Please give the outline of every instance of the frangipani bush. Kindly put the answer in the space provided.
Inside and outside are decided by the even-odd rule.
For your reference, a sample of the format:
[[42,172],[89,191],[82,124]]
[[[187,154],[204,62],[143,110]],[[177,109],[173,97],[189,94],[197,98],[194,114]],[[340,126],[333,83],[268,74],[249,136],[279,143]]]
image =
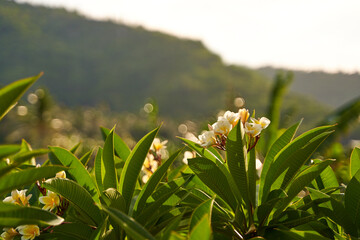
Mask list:
[[[186,146],[170,154],[165,152],[166,142],[156,138],[160,128],[154,129],[141,139],[131,150],[113,129],[101,128],[105,140],[104,145],[79,157],[74,154],[78,145],[69,150],[54,146],[47,149],[32,150],[27,142],[17,145],[0,145],[0,227],[4,228],[1,237],[7,239],[201,239],[355,239],[360,237],[360,196],[360,150],[356,148],[351,157],[351,181],[347,187],[340,186],[330,166],[333,160],[312,159],[314,152],[331,133],[333,126],[324,126],[313,129],[295,137],[300,123],[293,125],[274,141],[263,159],[257,152],[258,141],[264,141],[262,133],[270,123],[270,119],[250,117],[247,109],[241,109],[236,113],[228,111],[209,127],[209,131],[202,133],[197,142],[182,139]],[[4,116],[24,92],[38,77],[18,81],[0,90],[0,117]],[[47,153],[49,158],[39,167],[33,166],[33,158]],[[184,150],[187,164],[174,168],[173,164]],[[261,175],[256,165],[260,158],[263,162]],[[94,151],[95,155],[94,166],[88,164]]]

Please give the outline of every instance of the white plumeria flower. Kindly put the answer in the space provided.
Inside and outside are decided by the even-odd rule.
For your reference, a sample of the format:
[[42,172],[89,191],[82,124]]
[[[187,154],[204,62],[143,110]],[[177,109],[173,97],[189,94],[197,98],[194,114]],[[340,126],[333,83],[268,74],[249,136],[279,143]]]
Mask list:
[[21,225],[16,228],[19,232],[22,235],[21,240],[32,240],[36,237],[40,235],[40,230],[38,226],[36,225]]
[[248,110],[244,108],[240,109],[239,110],[239,116],[241,120],[242,123],[245,124],[245,121],[246,123],[250,115]]
[[255,137],[259,135],[261,133],[262,129],[261,125],[260,124],[250,123],[246,122],[245,125],[245,132],[251,136],[251,137]]
[[183,163],[187,165],[188,163],[188,159],[196,157],[196,153],[191,151],[185,151],[184,154],[184,158],[182,160]]
[[153,173],[157,170],[158,166],[158,161],[155,160],[153,155],[152,154],[148,154],[146,158],[142,167],[142,172],[143,176],[142,179],[143,183],[146,183]]
[[162,149],[165,149],[166,147],[165,145],[167,144],[168,140],[163,141],[161,142],[159,138],[155,138],[150,148],[150,149],[154,151],[158,151]]
[[4,202],[18,204],[16,205],[28,206],[29,204],[29,199],[31,198],[32,194],[28,194],[30,195],[26,196],[27,189],[18,191],[17,189],[11,192],[11,196],[5,198],[3,201]]
[[254,118],[251,118],[252,123],[245,122],[245,132],[249,134],[252,137],[258,136],[261,132],[263,129],[267,128],[270,123],[270,120],[265,117],[263,117],[258,120]]
[[256,170],[259,177],[260,177],[263,165],[260,159],[257,158],[256,161]]
[[3,228],[3,232],[4,231],[0,236],[5,240],[11,240],[16,236],[19,234],[16,230],[17,229],[11,228]]
[[66,172],[65,171],[61,171],[55,174],[57,175],[54,177],[58,178],[62,178],[65,179],[66,177]]
[[217,122],[212,125],[213,130],[215,134],[222,134],[227,135],[230,131],[232,128],[232,124],[224,117],[219,117]]
[[256,124],[260,124],[262,129],[263,129],[267,128],[270,123],[270,120],[268,118],[264,117],[263,117],[258,120],[254,118],[251,118],[251,121]]
[[144,183],[147,183],[148,179],[149,181],[150,176],[146,174],[146,176],[145,174],[142,178],[142,182]]
[[230,124],[234,127],[238,122],[240,118],[240,114],[239,113],[235,113],[230,111],[226,111],[223,117],[228,120]]
[[60,200],[59,196],[55,193],[50,191],[48,191],[46,196],[39,197],[39,202],[45,205],[44,207],[43,205],[43,209],[46,210],[52,211],[55,208],[60,205]]
[[214,131],[206,131],[204,132],[200,135],[198,136],[200,143],[201,146],[204,147],[208,147],[214,145],[216,143],[215,139],[215,135]]

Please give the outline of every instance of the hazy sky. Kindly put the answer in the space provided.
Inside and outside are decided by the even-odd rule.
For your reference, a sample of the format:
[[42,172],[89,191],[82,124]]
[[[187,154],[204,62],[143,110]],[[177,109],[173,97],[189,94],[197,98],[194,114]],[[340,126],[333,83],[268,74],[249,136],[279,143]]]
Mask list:
[[250,0],[131,0],[21,0],[25,2],[39,3],[50,6],[62,6],[99,19],[109,18],[124,22],[143,26],[149,29],[159,30],[182,37],[202,40],[208,48],[222,56],[226,63],[235,63],[255,67],[266,65],[272,65],[299,69],[336,71],[340,70],[348,72],[360,71],[360,0],[354,0]]

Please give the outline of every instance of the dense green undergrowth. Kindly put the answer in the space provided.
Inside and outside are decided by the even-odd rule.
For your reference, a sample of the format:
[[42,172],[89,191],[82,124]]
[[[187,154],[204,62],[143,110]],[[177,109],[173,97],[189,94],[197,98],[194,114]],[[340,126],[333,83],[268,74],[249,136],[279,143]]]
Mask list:
[[[314,154],[332,133],[337,126],[327,125],[318,127],[297,135],[300,122],[278,133],[265,137],[264,133],[275,123],[264,117],[260,118],[250,117],[249,110],[241,109],[237,112],[226,112],[195,140],[181,138],[185,147],[169,153],[166,148],[167,142],[156,138],[161,127],[148,132],[131,150],[113,129],[101,128],[105,143],[80,156],[75,153],[79,145],[71,149],[51,146],[47,149],[33,149],[25,140],[19,145],[0,145],[0,225],[3,229],[2,238],[9,239],[282,239],[358,239],[360,235],[360,148],[355,148],[351,155],[349,173],[350,183],[340,185],[330,165],[334,161],[318,154],[316,159]],[[14,106],[21,96],[40,76],[21,80],[6,86],[0,90],[0,120]],[[186,157],[183,164],[175,168],[173,164],[184,152]],[[46,155],[48,159],[40,165],[36,165],[36,158]],[[94,164],[90,167],[91,156],[95,156]],[[264,157],[259,153],[264,151]]]

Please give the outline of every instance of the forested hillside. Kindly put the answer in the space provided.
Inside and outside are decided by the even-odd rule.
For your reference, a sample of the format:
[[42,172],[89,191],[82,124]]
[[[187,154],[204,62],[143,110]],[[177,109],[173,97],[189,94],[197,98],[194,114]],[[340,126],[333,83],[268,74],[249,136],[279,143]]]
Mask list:
[[[56,100],[69,106],[105,104],[116,111],[138,112],[150,96],[158,103],[161,115],[181,120],[214,115],[218,110],[231,107],[233,98],[240,96],[246,99],[246,107],[264,113],[267,106],[271,83],[261,74],[254,70],[239,66],[226,66],[218,56],[210,52],[201,42],[179,38],[156,32],[151,32],[139,27],[134,27],[108,21],[104,22],[88,19],[74,12],[69,12],[62,9],[52,9],[24,4],[18,4],[11,1],[0,0],[0,44],[2,48],[0,52],[0,85],[44,71],[44,75],[37,84],[47,87]],[[327,112],[326,108],[307,99],[291,94],[287,99],[285,112],[297,120],[303,117],[310,121],[319,120],[313,117],[313,112],[322,113]]]

